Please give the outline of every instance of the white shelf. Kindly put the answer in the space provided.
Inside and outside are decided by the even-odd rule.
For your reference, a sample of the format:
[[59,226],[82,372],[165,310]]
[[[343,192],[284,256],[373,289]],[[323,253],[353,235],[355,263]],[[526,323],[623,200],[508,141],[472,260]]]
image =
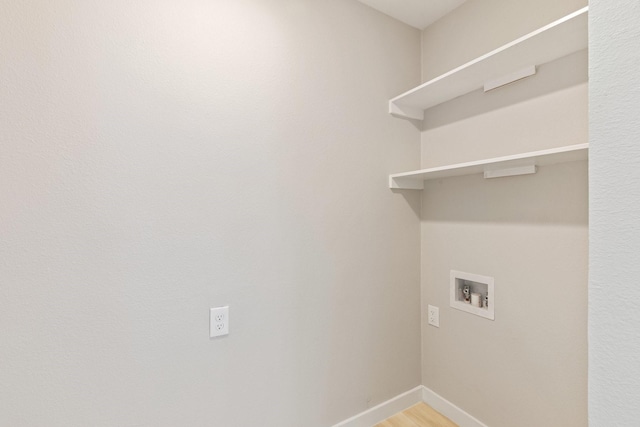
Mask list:
[[547,63],[588,47],[588,6],[577,11],[530,33],[427,82],[389,101],[389,112],[396,117],[423,120],[424,110],[483,87],[486,82],[498,79],[527,67]]
[[389,175],[389,186],[393,189],[412,189],[423,190],[424,181],[434,179],[466,175],[485,173],[485,177],[491,177],[488,175],[501,176],[501,172],[505,172],[502,176],[525,173],[518,171],[533,166],[542,166],[588,159],[588,143],[580,144],[520,154],[482,160],[437,167]]

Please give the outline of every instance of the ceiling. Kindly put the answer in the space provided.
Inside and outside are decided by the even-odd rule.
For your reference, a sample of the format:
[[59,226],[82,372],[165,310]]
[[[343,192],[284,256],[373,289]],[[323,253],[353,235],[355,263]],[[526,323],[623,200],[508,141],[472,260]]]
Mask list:
[[423,29],[465,2],[467,0],[358,0],[361,2],[385,14],[390,16],[418,29]]

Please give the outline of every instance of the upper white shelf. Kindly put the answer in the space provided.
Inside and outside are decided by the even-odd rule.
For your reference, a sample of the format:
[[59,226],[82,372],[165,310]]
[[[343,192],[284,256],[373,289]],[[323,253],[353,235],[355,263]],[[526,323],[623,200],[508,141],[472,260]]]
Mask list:
[[547,63],[588,47],[588,6],[579,10],[456,68],[394,98],[389,101],[389,113],[397,117],[424,120],[424,110],[483,87],[486,82],[500,78],[529,66]]
[[521,174],[534,173],[537,166],[543,166],[581,160],[586,160],[588,156],[588,143],[580,144],[520,154],[450,165],[390,175],[389,180],[389,186],[393,189],[422,189],[425,180],[484,173],[486,178]]

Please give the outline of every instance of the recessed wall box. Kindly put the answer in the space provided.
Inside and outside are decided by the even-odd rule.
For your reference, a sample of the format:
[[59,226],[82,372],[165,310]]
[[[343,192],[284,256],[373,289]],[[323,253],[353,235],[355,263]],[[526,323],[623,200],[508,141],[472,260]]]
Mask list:
[[[480,275],[453,270],[450,271],[450,306],[456,309],[480,316],[491,320],[495,320],[494,278]],[[477,293],[480,295],[478,299]],[[473,301],[477,305],[472,304]],[[472,294],[475,294],[472,299]]]

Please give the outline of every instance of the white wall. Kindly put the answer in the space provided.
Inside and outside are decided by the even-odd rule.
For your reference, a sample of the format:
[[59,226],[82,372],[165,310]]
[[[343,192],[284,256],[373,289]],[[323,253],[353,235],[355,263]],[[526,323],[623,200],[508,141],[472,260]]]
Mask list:
[[425,81],[452,69],[566,15],[587,5],[587,0],[564,0],[558,1],[544,0],[540,1],[522,0],[469,0],[455,10],[424,30],[422,36],[422,77]]
[[[0,422],[3,426],[327,426],[420,384],[419,265],[419,195],[393,194],[386,186],[387,174],[419,166],[419,131],[410,123],[387,115],[386,100],[419,83],[420,33],[351,0],[131,1],[40,1],[0,2]],[[208,339],[208,307],[231,305],[231,335],[218,341]]]
[[637,284],[640,273],[639,255],[640,251],[640,148],[639,142],[640,92],[640,52],[638,45],[640,38],[640,5],[637,1],[627,0],[615,2],[592,0],[590,5],[590,201],[589,368],[589,425],[593,427],[637,425],[640,418],[640,358],[640,311],[638,307],[640,288]]
[[[534,427],[545,426],[584,427],[587,423],[587,310],[588,178],[586,161],[540,168],[536,175],[485,180],[479,175],[428,182],[423,193],[422,222],[423,383],[491,427]],[[422,136],[422,168],[587,142],[587,53],[581,52],[540,67],[536,76],[488,93],[477,91],[427,111]],[[586,1],[471,0],[423,32],[423,79],[428,79],[584,6]],[[449,307],[449,273],[451,269],[495,277],[495,321],[484,319]],[[426,305],[440,306],[440,328],[427,326]]]

